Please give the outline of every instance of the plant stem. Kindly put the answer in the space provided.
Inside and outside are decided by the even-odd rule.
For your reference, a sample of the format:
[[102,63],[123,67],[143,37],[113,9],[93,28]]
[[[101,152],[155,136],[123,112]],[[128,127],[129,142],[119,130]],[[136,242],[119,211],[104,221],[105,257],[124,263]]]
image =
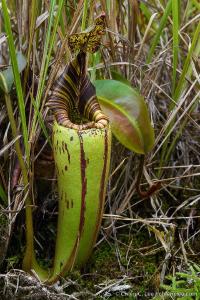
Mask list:
[[136,183],[135,185],[137,193],[139,194],[141,198],[145,198],[149,197],[159,189],[161,185],[161,182],[158,182],[154,184],[146,191],[142,191],[140,185],[143,174],[143,170],[145,162],[145,156],[143,155],[141,155],[140,158],[138,170],[138,173]]
[[[29,184],[27,167],[26,167],[22,152],[20,147],[20,143],[18,139],[15,142],[15,148],[17,156],[22,173],[24,188],[25,202],[26,208],[25,206],[26,220],[26,251],[25,255],[26,259],[26,268],[30,268],[28,267],[31,266],[31,263],[33,255],[33,226],[32,215],[32,211],[31,207],[32,203],[31,199],[29,195],[29,191],[28,186]],[[9,94],[5,93],[4,95],[5,97],[5,101],[7,109],[7,111],[10,123],[13,137],[16,138],[18,134],[17,132],[17,128],[16,123],[14,118],[14,114],[12,106],[11,99]]]
[[87,12],[89,3],[89,0],[84,0],[83,15],[82,20],[81,31],[84,31],[86,27]]

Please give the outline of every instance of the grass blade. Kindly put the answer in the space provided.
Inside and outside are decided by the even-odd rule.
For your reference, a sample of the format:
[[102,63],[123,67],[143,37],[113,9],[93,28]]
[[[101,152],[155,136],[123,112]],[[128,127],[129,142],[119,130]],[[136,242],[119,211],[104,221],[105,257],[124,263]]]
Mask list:
[[30,25],[30,29],[29,31],[30,33],[28,45],[27,58],[27,66],[25,70],[24,81],[23,86],[25,92],[26,83],[27,85],[28,74],[30,67],[30,61],[31,53],[33,46],[33,41],[35,29],[35,25],[37,16],[37,5],[36,0],[32,0],[31,3],[31,14]]
[[43,119],[41,113],[38,108],[36,102],[32,96],[31,95],[31,100],[36,113],[36,115],[38,118],[39,123],[41,128],[42,128],[42,130],[51,147],[52,147],[52,143],[48,133]]
[[[60,0],[59,2],[57,16],[56,14],[55,22],[53,22],[54,15],[54,11],[56,3],[55,0],[51,1],[49,21],[48,25],[47,34],[45,42],[44,53],[43,57],[41,70],[40,75],[40,79],[37,93],[36,100],[37,110],[39,110],[40,102],[41,104],[41,99],[43,94],[45,81],[48,68],[52,52],[53,47],[55,42],[56,34],[59,21],[63,6],[64,0]],[[34,133],[38,114],[36,110],[36,114],[34,116],[33,120],[33,124],[31,133],[31,137]],[[51,33],[52,28],[53,28],[53,32]],[[42,106],[42,108],[44,104],[43,102]]]
[[39,77],[40,78],[39,83],[36,99],[37,104],[39,104],[40,103],[44,87],[48,65],[48,59],[50,55],[49,53],[51,49],[50,46],[51,33],[54,15],[54,11],[56,3],[56,2],[57,1],[54,0],[50,1],[50,9],[48,26],[46,36],[44,49],[42,63],[41,69]]
[[28,133],[26,121],[25,108],[24,100],[23,96],[21,83],[19,71],[18,67],[16,54],[13,36],[11,28],[11,24],[7,6],[6,1],[7,0],[2,0],[2,5],[3,15],[4,19],[5,29],[7,36],[8,43],[10,55],[13,71],[16,89],[18,101],[19,111],[21,119],[23,136],[24,142],[25,151],[27,159],[28,161],[29,159],[29,150],[28,137]]
[[3,203],[2,204],[6,206],[7,204],[7,197],[6,193],[1,185],[0,186],[0,200],[1,198]]
[[7,151],[16,141],[16,140],[20,139],[21,135],[19,135],[15,137],[12,141],[7,144],[1,149],[0,150],[0,156],[2,156],[6,150]]
[[[199,38],[200,30],[200,22],[199,22],[194,34],[191,45],[189,49],[188,53],[183,66],[183,69],[174,94],[174,102],[172,102],[170,106],[171,110],[175,107],[175,105],[178,101],[181,95],[181,94],[185,88],[186,80],[186,78],[191,76],[192,69],[190,63],[191,65],[191,60],[194,53],[197,57],[198,56],[200,51],[200,42]],[[188,119],[189,118],[186,118],[181,126],[180,130],[178,130],[170,145],[171,146],[167,148],[167,143],[168,145],[169,137],[163,145],[163,148],[160,161],[160,166],[162,166],[164,161],[168,160],[175,146],[177,141],[186,125],[187,125]],[[174,117],[171,122],[166,129],[166,134],[168,134],[174,123]]]
[[87,14],[89,2],[89,0],[84,0],[83,14],[81,27],[81,31],[84,31],[86,27],[87,23],[86,25],[87,15]]
[[160,37],[165,26],[167,21],[167,19],[171,11],[172,4],[172,0],[169,0],[166,7],[163,15],[161,19],[159,27],[156,34],[154,38],[147,57],[146,63],[150,63],[151,62],[154,51],[159,42]]
[[[190,65],[192,56],[194,53],[197,42],[198,40],[199,42],[200,30],[200,22],[199,22],[195,31],[191,45],[186,58],[181,75],[176,88],[174,96],[174,101],[175,99],[176,103],[179,98],[183,89],[186,78],[190,69]],[[174,104],[173,105],[174,107]]]
[[172,0],[172,14],[173,22],[172,26],[173,34],[173,66],[172,83],[172,94],[174,94],[174,92],[176,84],[176,72],[178,61],[178,56],[179,38],[178,34],[179,28],[179,13],[178,0],[174,0],[173,2]]

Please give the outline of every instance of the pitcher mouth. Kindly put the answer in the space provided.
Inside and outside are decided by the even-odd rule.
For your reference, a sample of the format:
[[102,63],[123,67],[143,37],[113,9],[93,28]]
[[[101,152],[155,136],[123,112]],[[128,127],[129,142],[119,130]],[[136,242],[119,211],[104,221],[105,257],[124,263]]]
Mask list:
[[108,125],[108,121],[104,119],[100,120],[102,121],[94,122],[95,121],[85,123],[83,124],[78,124],[72,123],[69,119],[69,121],[65,123],[67,124],[60,123],[62,124],[57,123],[60,125],[66,128],[74,129],[78,131],[82,130],[95,129],[103,129],[107,127]]
[[[81,102],[77,107],[75,101],[66,102],[59,98],[62,92],[58,92],[56,88],[49,97],[49,102],[48,100],[47,105],[53,112],[56,122],[60,125],[64,127],[73,129],[78,130],[86,130],[91,128],[102,129],[107,127],[109,123],[109,119],[102,111],[97,99],[96,95],[94,93],[86,102],[85,100],[83,106]],[[95,91],[93,86],[90,82],[90,88],[93,90],[92,93]]]
[[77,124],[73,123],[69,120],[66,125],[62,123],[63,124],[58,124],[67,128],[74,129],[78,131],[82,130],[95,129],[103,129],[107,127],[109,122],[105,119],[102,119],[97,122],[94,122],[94,121],[81,124]]
[[92,110],[88,110],[88,114],[85,109],[83,114],[73,114],[70,109],[65,106],[67,105],[61,105],[63,106],[58,108],[54,107],[53,112],[56,122],[63,127],[78,130],[85,130],[94,128],[98,129],[102,129],[107,127],[109,125],[109,121],[108,117],[104,114],[100,108],[100,107],[97,101],[95,106],[96,109]]
[[56,120],[58,124],[67,128],[72,128],[76,130],[83,130],[87,129],[94,128],[102,129],[108,126],[109,121],[107,116],[103,113],[97,99],[95,87],[91,82],[86,70],[86,53],[80,52],[65,68],[63,72],[60,76],[54,83],[46,105],[52,110]]

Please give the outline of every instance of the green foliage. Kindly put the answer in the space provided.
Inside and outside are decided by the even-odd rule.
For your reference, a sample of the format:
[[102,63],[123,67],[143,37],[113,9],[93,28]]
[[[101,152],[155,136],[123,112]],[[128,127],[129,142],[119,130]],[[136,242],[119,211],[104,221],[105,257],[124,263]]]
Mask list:
[[143,98],[136,90],[126,84],[119,81],[113,80],[98,80],[94,82],[96,89],[97,94],[101,107],[104,113],[109,116],[112,131],[116,137],[124,146],[133,151],[142,154],[144,154],[151,150],[154,144],[154,133],[148,114],[147,108]]
[[111,71],[112,79],[118,81],[119,81],[125,84],[126,84],[131,87],[131,82],[128,80],[118,72],[113,70]]
[[[10,93],[14,81],[14,77],[13,70],[12,66],[9,66],[7,69],[1,72],[0,73],[0,87],[4,93]],[[22,53],[21,52],[17,52],[16,56],[18,67],[19,73],[21,73],[24,69],[26,66],[26,59]]]
[[[102,105],[111,117],[111,121],[114,133],[121,143],[129,149],[138,153],[152,152],[146,157],[148,169],[144,173],[150,185],[156,178],[154,170],[163,175],[162,189],[156,197],[151,197],[151,201],[139,201],[134,189],[134,183],[136,171],[135,157],[119,145],[115,146],[110,180],[107,207],[110,214],[120,214],[120,219],[116,216],[108,216],[103,230],[104,238],[109,244],[112,238],[116,243],[111,252],[110,247],[95,257],[96,265],[94,272],[97,276],[103,271],[104,278],[109,279],[109,270],[117,281],[123,274],[130,275],[131,284],[144,294],[149,287],[149,279],[156,272],[156,268],[162,269],[162,260],[155,254],[167,250],[171,254],[172,248],[176,247],[178,255],[173,257],[176,269],[176,259],[182,250],[178,246],[178,233],[172,241],[169,237],[171,232],[165,222],[170,222],[180,231],[179,221],[183,226],[186,220],[180,221],[185,217],[194,218],[193,233],[199,225],[196,214],[197,200],[196,196],[199,192],[199,176],[193,177],[192,169],[194,165],[198,168],[199,120],[199,74],[200,32],[199,13],[200,5],[198,0],[134,1],[99,1],[98,5],[93,1],[65,1],[61,0],[45,1],[31,0],[27,12],[24,5],[22,14],[15,2],[2,0],[0,6],[1,13],[0,28],[6,40],[2,43],[2,35],[0,35],[0,44],[3,50],[3,66],[9,64],[8,69],[0,72],[2,114],[0,114],[0,139],[1,145],[11,139],[15,142],[22,128],[23,140],[17,150],[9,149],[7,158],[1,156],[0,167],[0,196],[2,206],[7,207],[7,200],[11,201],[7,210],[9,216],[13,215],[9,210],[20,210],[24,202],[26,208],[27,238],[32,243],[34,238],[31,226],[32,211],[37,206],[42,209],[38,200],[47,196],[38,193],[37,163],[44,154],[37,137],[44,143],[52,144],[46,126],[46,110],[45,103],[48,92],[59,68],[71,60],[68,50],[65,36],[85,29],[86,25],[92,23],[94,16],[104,10],[106,14],[107,31],[100,51],[89,58],[92,80],[104,78],[115,79],[97,82],[97,90],[101,89],[99,96]],[[199,291],[198,269],[194,266],[195,272],[177,273],[168,279],[171,283],[163,285],[164,293],[177,293],[194,291],[197,298]],[[136,243],[132,242],[125,243],[124,253],[119,258],[118,246],[124,241],[117,233],[124,229],[135,239],[135,224],[138,218],[150,218],[148,222],[156,222],[154,227],[145,222],[138,232],[138,239]],[[25,174],[18,181],[18,189],[12,190],[13,159],[17,156],[23,163]],[[161,241],[160,251],[156,244],[151,251],[149,237],[146,238],[145,248],[141,248],[140,241],[144,228],[156,228],[150,231],[151,236],[156,236],[157,242]],[[143,98],[131,86],[139,87],[147,100],[151,101],[152,117],[157,138],[154,145],[154,134]],[[8,268],[22,265],[16,246],[8,255],[7,263]],[[27,251],[26,257],[32,259],[32,268],[45,280],[49,274],[39,267],[31,251]],[[23,223],[23,210],[18,215],[18,221],[13,228],[17,231],[20,227],[23,232],[19,239],[19,245],[23,247],[25,233]],[[183,233],[184,245],[190,254],[189,242],[193,253],[199,242],[198,235],[187,242]],[[105,279],[100,279],[94,288],[92,280],[89,285],[93,290],[105,287],[111,283],[101,283]],[[89,252],[87,247],[91,241],[88,234],[82,244],[85,258]],[[89,224],[95,223],[87,209],[85,216]],[[28,13],[27,31],[23,32],[23,21]],[[24,56],[19,64],[17,49],[22,49]],[[55,188],[55,182],[49,180],[49,192]],[[40,231],[35,239],[39,246],[42,239]],[[133,10],[136,11],[135,32],[133,21]],[[26,195],[33,197],[33,201],[26,202]],[[59,248],[65,252],[67,246],[62,248],[62,235]],[[46,240],[39,251],[49,246]],[[166,295],[154,299],[172,299]],[[99,243],[97,249],[101,252],[103,243]],[[61,225],[59,230],[63,233],[66,229]],[[6,102],[8,108],[6,116],[4,108]],[[185,173],[185,166],[189,168],[189,175]],[[92,267],[88,265],[86,271],[90,273]],[[97,210],[96,202],[90,209]],[[121,270],[115,256],[121,261]],[[83,278],[79,271],[76,279]],[[140,109],[139,118],[134,114]],[[20,148],[25,148],[26,152],[19,152]],[[189,236],[191,226],[187,222]],[[194,299],[185,295],[183,299]],[[190,199],[195,202],[191,208]],[[123,126],[119,126],[119,117]],[[153,258],[149,263],[147,257]],[[44,135],[39,134],[42,128]],[[25,72],[21,72],[26,64]],[[10,128],[14,128],[12,136]],[[66,215],[67,206],[63,210]],[[47,236],[48,242],[53,240]],[[184,180],[181,175],[187,175]],[[184,231],[185,226],[180,229]]]
[[3,15],[4,19],[5,29],[7,36],[8,43],[12,67],[15,83],[16,90],[17,94],[19,111],[21,119],[23,136],[24,142],[25,152],[27,156],[27,161],[29,158],[29,151],[28,134],[28,130],[26,121],[25,110],[25,104],[23,95],[21,82],[19,70],[17,60],[16,52],[14,42],[13,33],[12,35],[10,16],[9,18],[7,3],[6,5],[6,0],[2,0],[2,5]]
[[4,189],[1,185],[0,183],[0,198],[2,202],[2,204],[6,205],[7,203],[7,197],[6,193]]
[[172,8],[173,26],[173,66],[172,83],[172,92],[174,92],[176,83],[176,76],[178,64],[178,56],[179,48],[178,50],[179,44],[179,15],[178,0],[174,0],[173,2],[172,0]]
[[167,4],[162,17],[160,21],[160,23],[157,31],[155,35],[154,36],[149,52],[147,58],[147,63],[150,63],[156,47],[159,43],[160,37],[163,33],[164,28],[166,25],[168,18],[168,17],[170,14],[172,6],[172,1],[174,0],[169,0],[167,3]]
[[[59,0],[58,3],[58,10],[56,16],[54,17],[56,6],[56,1],[54,0],[50,2],[50,14],[47,28],[47,32],[45,36],[45,41],[42,60],[41,68],[39,77],[39,81],[38,86],[36,98],[35,100],[36,112],[33,117],[33,122],[30,135],[31,137],[35,135],[36,125],[38,120],[41,103],[45,87],[45,83],[47,72],[49,65],[56,37],[57,30],[60,19],[63,6],[64,0]],[[40,120],[39,121],[41,124]]]
[[160,299],[169,299],[170,294],[171,296],[172,294],[175,299],[180,300],[199,300],[200,298],[200,280],[199,276],[200,268],[197,264],[191,264],[189,268],[188,272],[176,272],[175,276],[166,276],[165,280],[167,280],[171,283],[167,284],[163,284],[162,283],[161,288],[166,291],[166,293],[164,292],[162,297],[157,297],[153,298],[153,300]]
[[[176,104],[180,99],[181,94],[183,93],[186,87],[187,83],[186,78],[190,78],[192,73],[191,62],[192,56],[195,55],[199,55],[200,51],[200,41],[199,37],[200,33],[200,22],[199,22],[194,33],[190,48],[187,54],[180,77],[176,86],[174,93],[173,101],[171,103],[170,108],[171,110],[176,109]],[[165,162],[169,160],[171,154],[176,145],[177,141],[181,135],[185,127],[187,126],[188,122],[188,118],[185,118],[181,123],[180,129],[177,131],[169,147],[167,147],[167,144],[169,140],[169,135],[170,137],[172,126],[174,125],[176,114],[171,120],[168,125],[165,129],[166,130],[166,134],[168,137],[165,142],[163,146],[160,164],[161,165]],[[191,113],[195,109],[197,102],[198,104],[199,97],[197,97],[196,100],[192,106],[189,106],[189,113]]]
[[17,264],[18,266],[19,262],[20,259],[18,255],[14,255],[16,256],[11,256],[7,259],[8,267],[11,268],[15,268]]

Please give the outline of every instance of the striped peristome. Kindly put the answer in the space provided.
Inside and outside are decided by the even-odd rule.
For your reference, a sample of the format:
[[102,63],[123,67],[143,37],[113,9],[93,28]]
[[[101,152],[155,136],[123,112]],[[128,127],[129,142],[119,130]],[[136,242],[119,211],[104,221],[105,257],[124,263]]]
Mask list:
[[[103,114],[99,104],[96,97],[95,87],[91,83],[86,71],[86,52],[80,51],[78,55],[66,66],[63,72],[60,76],[55,82],[52,87],[50,96],[47,103],[48,107],[52,109],[56,119],[57,123],[62,126],[79,130],[91,128],[103,128],[108,125],[108,118]],[[83,116],[88,122],[83,123]]]

